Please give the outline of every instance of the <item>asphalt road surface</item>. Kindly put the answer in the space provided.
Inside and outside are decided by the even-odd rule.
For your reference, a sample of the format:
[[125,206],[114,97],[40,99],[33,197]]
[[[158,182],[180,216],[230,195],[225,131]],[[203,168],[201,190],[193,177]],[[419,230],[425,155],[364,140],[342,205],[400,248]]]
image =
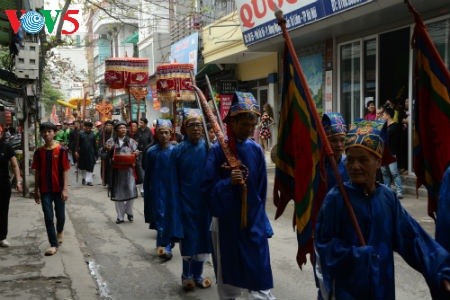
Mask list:
[[[8,238],[13,245],[9,248],[0,248],[0,299],[181,299],[218,299],[215,285],[208,289],[199,289],[186,293],[181,289],[181,259],[177,244],[172,261],[163,262],[156,256],[155,241],[156,233],[144,223],[142,196],[135,200],[134,211],[134,223],[115,224],[116,214],[113,202],[109,200],[106,188],[100,184],[99,165],[97,163],[94,186],[85,186],[75,180],[74,168],[71,169],[69,199],[66,206],[66,216],[65,241],[55,257],[44,257],[43,253],[48,246],[42,212],[32,199],[21,198],[15,194],[12,200],[10,210],[10,231]],[[284,214],[278,220],[274,220],[275,209],[272,203],[273,167],[269,165],[268,171],[269,175],[268,196],[266,209],[274,230],[275,235],[270,240],[271,259],[275,286],[272,293],[279,299],[316,299],[316,292],[311,265],[306,263],[300,271],[295,259],[297,248],[296,236],[292,226],[293,203],[289,204]],[[400,257],[395,256],[396,278],[396,294],[398,300],[431,299],[428,289],[422,276],[408,266]],[[408,195],[402,201],[405,207],[430,234],[434,234],[434,223],[426,214],[426,200]],[[205,266],[204,274],[214,279],[213,265],[209,262]],[[246,299],[244,294],[240,299]]]

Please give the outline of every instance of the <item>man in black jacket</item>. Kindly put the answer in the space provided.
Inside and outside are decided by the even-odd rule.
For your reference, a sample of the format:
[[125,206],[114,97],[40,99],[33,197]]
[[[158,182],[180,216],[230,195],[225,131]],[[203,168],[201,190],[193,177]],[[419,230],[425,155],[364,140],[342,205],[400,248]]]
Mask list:
[[[144,176],[144,171],[142,165],[142,158],[145,154],[147,147],[153,143],[153,136],[150,130],[147,125],[149,121],[145,118],[140,118],[139,122],[139,126],[137,131],[135,135],[135,139],[138,144],[138,149],[140,153],[137,157],[136,162],[136,166],[137,184],[142,183]],[[140,187],[140,192],[143,197],[143,186]]]

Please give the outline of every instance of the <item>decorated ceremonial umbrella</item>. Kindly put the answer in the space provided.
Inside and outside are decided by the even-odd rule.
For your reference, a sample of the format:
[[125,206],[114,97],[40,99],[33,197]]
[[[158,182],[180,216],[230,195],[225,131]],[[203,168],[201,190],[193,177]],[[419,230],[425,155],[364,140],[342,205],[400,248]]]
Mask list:
[[[128,91],[129,99],[128,110],[131,111],[131,100],[130,95],[133,95],[136,99],[138,106],[138,113],[139,115],[140,100],[144,99],[148,92],[147,88],[148,82],[148,58],[122,57],[114,57],[105,60],[105,82],[108,87],[112,89],[124,89]],[[129,117],[131,121],[131,113]]]
[[59,100],[55,101],[59,104],[72,109],[77,109],[77,105],[72,104],[64,100],[60,99]]
[[165,106],[169,103],[172,107],[172,112],[174,121],[173,124],[176,129],[179,123],[177,112],[177,104],[180,108],[184,101],[196,101],[195,91],[191,87],[193,83],[193,70],[194,68],[192,64],[174,63],[164,64],[158,66],[156,70],[156,85],[158,101],[161,101],[162,105],[160,112],[169,112],[169,107]]
[[163,64],[157,67],[156,74],[157,79],[156,86],[157,84],[158,99],[162,100],[179,101],[195,101],[195,92],[190,88],[193,82],[191,73],[193,70],[193,64],[170,63],[172,64]]
[[[85,111],[87,106],[91,105],[91,101],[88,97],[87,99],[87,93],[86,93],[84,98],[72,98],[67,102],[70,104],[76,106],[79,112],[81,112],[81,118],[84,119],[85,115],[86,115]],[[83,110],[81,111],[81,106],[83,106]]]
[[65,107],[64,117],[66,121],[73,121],[72,110],[77,109],[77,106],[69,103],[70,102],[64,101],[66,100],[58,99],[60,100],[56,100],[56,103]]

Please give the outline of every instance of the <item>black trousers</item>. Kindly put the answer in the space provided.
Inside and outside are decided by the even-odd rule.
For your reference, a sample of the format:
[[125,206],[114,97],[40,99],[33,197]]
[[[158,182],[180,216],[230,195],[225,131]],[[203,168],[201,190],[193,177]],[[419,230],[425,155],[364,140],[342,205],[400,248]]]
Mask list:
[[11,185],[9,181],[9,180],[0,180],[0,234],[0,240],[2,240],[6,239],[8,231],[8,218],[9,208],[11,193]]

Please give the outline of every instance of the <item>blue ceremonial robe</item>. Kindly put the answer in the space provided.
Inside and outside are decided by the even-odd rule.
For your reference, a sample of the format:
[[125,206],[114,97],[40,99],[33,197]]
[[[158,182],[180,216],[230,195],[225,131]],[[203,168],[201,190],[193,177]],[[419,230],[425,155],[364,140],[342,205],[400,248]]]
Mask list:
[[[325,168],[327,177],[326,184],[327,182],[326,190],[327,192],[337,185],[337,180],[335,176],[334,171],[330,162],[328,156],[325,162]],[[339,160],[340,161],[336,161],[338,171],[341,176],[342,182],[348,181],[349,179],[345,165],[346,155],[342,154]],[[320,288],[320,283],[323,275],[317,270],[316,263],[314,263],[314,275],[316,283],[316,286]],[[324,299],[320,297],[320,289],[318,291],[318,299],[320,300]]]
[[181,238],[183,234],[182,228],[179,224],[180,208],[176,198],[173,194],[175,182],[172,178],[172,172],[173,162],[170,157],[175,146],[171,144],[163,150],[158,143],[149,148],[146,152],[145,164],[143,167],[145,171],[144,184],[144,212],[145,222],[150,224],[151,228],[158,230],[161,234],[165,244],[171,239]]
[[201,139],[196,145],[186,140],[176,146],[172,154],[175,165],[174,171],[177,183],[176,186],[177,189],[176,194],[179,199],[181,206],[181,223],[183,227],[184,236],[180,242],[180,251],[182,256],[191,256],[204,253],[211,253],[211,238],[209,229],[211,222],[211,217],[208,211],[207,202],[200,188],[202,175],[204,171],[207,155],[207,150],[205,140]]
[[323,299],[328,299],[329,294],[334,295],[336,299],[375,299],[386,300],[395,299],[395,291],[393,251],[398,252],[410,266],[423,274],[434,299],[450,299],[440,291],[442,280],[450,278],[450,257],[448,252],[428,235],[412,217],[406,212],[393,192],[384,185],[378,184],[374,194],[366,197],[361,188],[346,181],[345,186],[367,245],[362,247],[360,246],[348,213],[339,190],[335,187],[327,195],[321,208],[316,226],[315,244],[322,273],[324,277],[325,289],[321,291]]
[[441,184],[440,189],[438,203],[436,222],[436,232],[435,236],[437,241],[448,251],[450,252],[450,165],[444,174]]
[[[327,159],[325,167],[326,167],[327,181],[327,191],[331,190],[337,183],[336,177],[335,177],[333,168],[332,167],[331,163]],[[343,154],[337,163],[338,171],[340,174],[343,182],[350,180],[345,167],[346,156]]]
[[249,172],[247,182],[247,228],[241,228],[241,186],[231,184],[230,171],[220,167],[227,161],[219,144],[215,144],[211,147],[204,173],[203,187],[207,193],[212,215],[218,218],[219,226],[220,254],[223,283],[255,291],[273,289],[273,280],[270,260],[268,240],[273,234],[272,228],[268,219],[265,209],[267,186],[267,174],[264,155],[260,146],[251,139],[247,139],[243,142],[237,142],[238,159],[248,168]]

